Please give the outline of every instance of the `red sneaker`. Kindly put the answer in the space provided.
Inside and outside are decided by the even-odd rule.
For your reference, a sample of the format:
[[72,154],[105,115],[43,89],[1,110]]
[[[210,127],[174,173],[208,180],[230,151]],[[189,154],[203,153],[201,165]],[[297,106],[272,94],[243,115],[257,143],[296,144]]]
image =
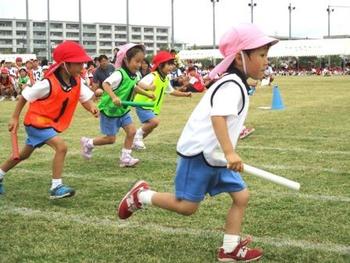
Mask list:
[[240,139],[244,139],[245,138],[251,134],[255,131],[255,128],[244,128],[241,132],[239,137]]
[[249,262],[258,260],[263,256],[263,252],[261,249],[257,248],[252,249],[247,247],[247,246],[252,240],[253,239],[249,236],[244,240],[241,241],[234,250],[230,253],[225,253],[223,248],[220,248],[219,252],[217,257],[220,262],[234,262],[238,261],[245,262]]
[[138,195],[140,191],[149,189],[149,187],[148,183],[142,180],[136,182],[132,188],[129,191],[123,198],[119,204],[118,211],[118,217],[121,219],[126,219],[130,217],[135,211],[142,208],[142,204],[140,203],[138,199]]

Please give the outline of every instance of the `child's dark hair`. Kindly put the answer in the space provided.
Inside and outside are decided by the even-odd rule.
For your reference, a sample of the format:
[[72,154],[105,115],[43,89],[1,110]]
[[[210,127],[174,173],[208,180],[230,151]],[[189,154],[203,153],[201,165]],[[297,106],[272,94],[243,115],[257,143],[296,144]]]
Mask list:
[[130,49],[126,52],[126,56],[125,56],[128,62],[129,61],[136,55],[136,54],[140,52],[145,53],[145,50],[143,46],[139,45],[137,46],[135,46]]
[[175,64],[175,59],[172,59],[165,62],[161,63],[160,63],[158,67],[158,71],[162,71],[166,64]]

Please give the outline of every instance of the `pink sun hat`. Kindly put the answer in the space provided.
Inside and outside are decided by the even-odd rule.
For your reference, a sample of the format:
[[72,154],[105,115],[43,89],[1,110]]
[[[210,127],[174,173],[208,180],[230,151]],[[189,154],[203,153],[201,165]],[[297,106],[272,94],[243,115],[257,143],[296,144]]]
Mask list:
[[224,59],[209,73],[209,77],[212,79],[216,78],[217,75],[225,72],[231,64],[234,59],[236,54],[244,50],[248,50],[258,48],[264,46],[268,44],[272,45],[276,44],[279,40],[269,37],[262,32],[258,27],[253,24],[243,24],[232,28],[225,33],[220,40],[219,47],[220,53],[223,55]]
[[127,51],[136,46],[138,46],[142,48],[143,50],[145,49],[143,45],[142,44],[128,43],[118,47],[116,47],[120,50],[117,53],[117,58],[115,63],[115,67],[118,68],[120,68],[122,65],[123,61],[126,56]]

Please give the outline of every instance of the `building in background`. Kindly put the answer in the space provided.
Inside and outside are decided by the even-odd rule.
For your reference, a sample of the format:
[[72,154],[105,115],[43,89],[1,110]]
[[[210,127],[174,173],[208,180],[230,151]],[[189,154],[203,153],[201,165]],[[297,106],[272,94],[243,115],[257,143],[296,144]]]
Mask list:
[[[127,30],[125,24],[97,23],[83,23],[83,44],[90,56],[96,56],[102,54],[112,57],[113,48],[125,44],[127,40]],[[0,19],[0,54],[26,53],[27,39],[27,25],[25,19]],[[136,43],[144,43],[147,55],[154,55],[158,50],[170,48],[171,39],[171,31],[170,27],[145,25],[130,25],[130,41]],[[35,54],[40,58],[46,58],[48,53],[47,34],[47,21],[41,21],[29,20],[30,41],[31,53]],[[50,21],[50,35],[51,49],[64,40],[71,40],[79,42],[79,23],[66,21]],[[185,48],[184,44],[176,44],[176,48],[180,50]]]

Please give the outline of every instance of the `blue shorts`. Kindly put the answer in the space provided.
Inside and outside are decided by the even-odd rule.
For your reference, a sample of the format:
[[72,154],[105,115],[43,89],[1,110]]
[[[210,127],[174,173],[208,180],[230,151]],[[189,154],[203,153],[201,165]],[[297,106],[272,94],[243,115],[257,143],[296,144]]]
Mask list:
[[52,128],[39,129],[32,126],[25,126],[25,129],[28,137],[27,138],[25,143],[30,146],[34,148],[36,148],[40,147],[45,144],[48,140],[56,136],[57,136],[58,133]]
[[136,113],[141,123],[144,123],[151,119],[155,118],[156,116],[156,114],[151,110],[145,109],[139,108],[141,107],[136,107]]
[[131,124],[133,122],[129,113],[127,113],[121,117],[109,117],[104,114],[101,111],[100,116],[100,127],[101,133],[108,136],[112,136],[116,135],[121,127],[124,127]]
[[239,173],[233,171],[226,168],[214,167],[209,165],[205,160],[203,154],[200,154],[193,157],[184,157],[180,156],[178,160],[175,181],[175,194],[178,199],[196,202],[202,201],[207,193],[208,193],[212,196],[225,192],[229,193],[241,191],[246,188],[246,185]]

